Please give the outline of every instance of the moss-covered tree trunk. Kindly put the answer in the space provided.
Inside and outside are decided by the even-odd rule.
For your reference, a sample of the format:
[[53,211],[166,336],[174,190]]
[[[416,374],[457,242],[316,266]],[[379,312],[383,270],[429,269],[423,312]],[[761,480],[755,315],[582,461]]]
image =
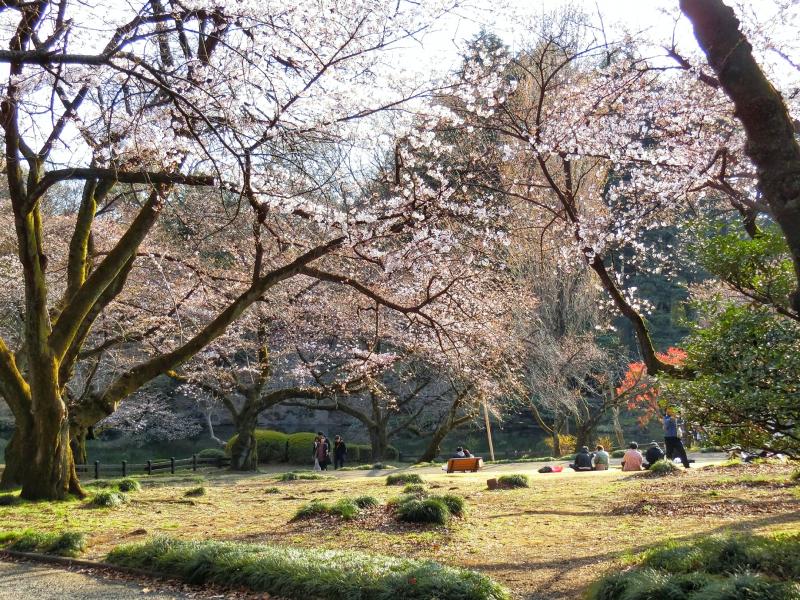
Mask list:
[[237,437],[231,448],[231,462],[230,469],[236,471],[257,471],[258,457],[257,441],[255,433],[258,414],[254,415],[248,414],[240,414],[235,421]]
[[371,460],[377,462],[383,460],[386,456],[388,448],[388,437],[385,423],[377,423],[376,426],[370,427],[369,431],[371,448]]
[[73,425],[71,428],[70,439],[70,444],[75,464],[82,465],[87,464],[88,460],[86,445],[88,434],[88,430],[85,428]]
[[24,450],[23,443],[25,426],[17,419],[15,429],[9,442],[5,449],[4,456],[5,465],[3,473],[0,479],[0,489],[11,489],[21,486],[22,482],[22,473],[24,469]]

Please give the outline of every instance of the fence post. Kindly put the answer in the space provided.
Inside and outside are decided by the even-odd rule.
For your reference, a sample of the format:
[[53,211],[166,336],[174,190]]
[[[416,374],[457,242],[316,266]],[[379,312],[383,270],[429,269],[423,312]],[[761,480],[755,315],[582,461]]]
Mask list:
[[193,454],[192,457],[192,470],[195,471],[197,470],[197,454]]
[[170,461],[171,469],[171,473],[174,474],[175,472],[175,458],[171,456]]
[[99,479],[101,477],[99,476],[100,470],[100,461],[96,460],[94,464],[95,479]]
[[122,460],[122,476],[123,478],[127,476],[127,462],[126,460]]
[[146,466],[146,470],[148,475],[152,475],[152,460],[147,460]]

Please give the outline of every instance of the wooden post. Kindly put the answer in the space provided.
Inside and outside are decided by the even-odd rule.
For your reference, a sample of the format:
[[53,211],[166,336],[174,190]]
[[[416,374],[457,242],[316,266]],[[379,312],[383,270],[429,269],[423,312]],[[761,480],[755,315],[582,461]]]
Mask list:
[[121,464],[122,464],[122,476],[123,478],[127,476],[127,461],[125,460],[123,460]]
[[152,460],[147,460],[146,466],[146,470],[148,475],[152,475]]
[[99,479],[100,477],[100,461],[96,460],[94,464],[95,469],[95,479]]
[[170,458],[170,463],[171,473],[174,474],[175,472],[175,458],[173,457]]
[[490,421],[489,418],[488,409],[485,402],[483,404],[484,419],[486,430],[489,449],[490,456],[490,460],[494,461],[495,459]]
[[195,471],[197,470],[197,454],[193,454],[192,457],[192,470]]

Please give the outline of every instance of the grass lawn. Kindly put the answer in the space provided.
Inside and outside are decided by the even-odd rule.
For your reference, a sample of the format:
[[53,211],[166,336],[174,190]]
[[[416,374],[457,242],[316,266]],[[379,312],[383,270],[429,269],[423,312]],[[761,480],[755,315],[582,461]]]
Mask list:
[[[478,473],[445,474],[438,468],[414,469],[435,494],[462,494],[467,500],[467,514],[442,527],[396,522],[384,506],[366,509],[351,521],[326,513],[310,519],[292,519],[299,507],[315,499],[331,502],[343,497],[372,495],[383,502],[401,493],[401,488],[386,485],[385,471],[354,471],[330,473],[331,479],[277,481],[274,473],[240,475],[217,471],[207,472],[201,482],[196,476],[141,477],[142,491],[129,493],[127,504],[113,508],[92,508],[89,500],[0,506],[0,531],[18,529],[58,532],[66,530],[87,533],[87,558],[101,559],[117,544],[142,540],[157,533],[184,539],[224,540],[353,549],[395,556],[433,559],[443,563],[478,570],[508,587],[518,599],[579,598],[586,586],[600,575],[620,568],[629,556],[665,539],[694,540],[721,532],[800,532],[800,485],[789,478],[796,465],[709,465],[657,479],[613,469],[607,472],[538,474],[541,463],[491,465]],[[530,488],[487,491],[486,479],[505,473],[523,473],[530,476]],[[186,496],[186,492],[202,484],[206,492],[200,496]]]

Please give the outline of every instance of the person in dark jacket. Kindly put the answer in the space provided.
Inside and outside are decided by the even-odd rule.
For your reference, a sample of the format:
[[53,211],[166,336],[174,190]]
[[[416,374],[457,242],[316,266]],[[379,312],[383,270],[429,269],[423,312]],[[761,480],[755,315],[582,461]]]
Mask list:
[[327,467],[330,463],[330,443],[329,441],[322,432],[318,432],[317,438],[314,443],[314,449],[313,458],[315,458],[318,463],[321,470],[327,470]]
[[588,447],[584,446],[580,450],[575,457],[575,462],[569,465],[569,467],[576,471],[593,471],[592,457],[593,458],[589,451]]
[[334,441],[334,446],[333,450],[334,458],[334,468],[337,469],[343,467],[344,465],[347,451],[345,443],[340,435],[336,435]]
[[682,463],[685,468],[689,468],[690,464],[684,447],[681,438],[682,434],[680,424],[673,408],[668,408],[664,416],[663,423],[666,457],[672,461],[675,457],[679,457]]
[[643,465],[643,469],[648,469],[656,462],[665,458],[665,454],[661,449],[658,443],[653,440],[645,453],[645,462]]

